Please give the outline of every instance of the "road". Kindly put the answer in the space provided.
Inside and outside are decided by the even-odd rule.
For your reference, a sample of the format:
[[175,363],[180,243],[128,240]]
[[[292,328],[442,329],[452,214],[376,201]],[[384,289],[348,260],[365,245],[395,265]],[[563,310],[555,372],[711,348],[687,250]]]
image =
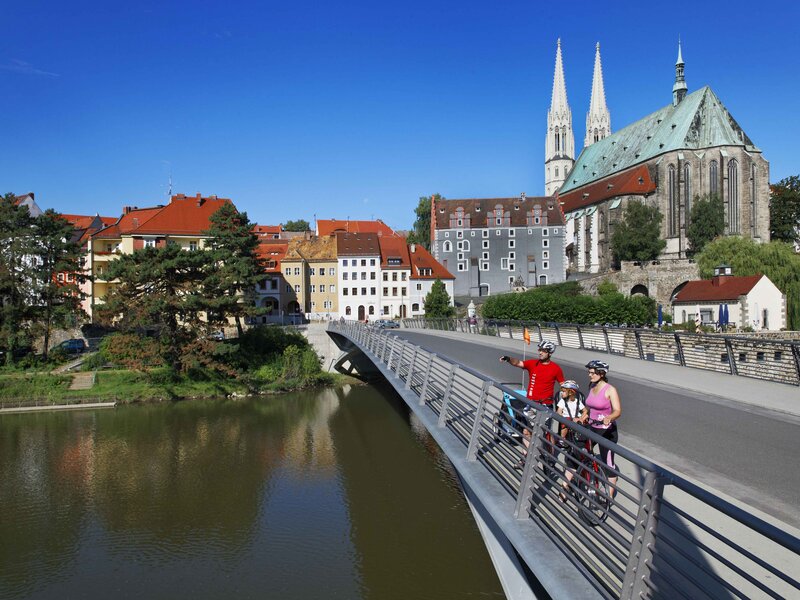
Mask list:
[[[737,382],[737,378],[668,365],[656,368],[678,383],[653,382],[643,378],[644,363],[616,357],[604,357],[611,365],[610,381],[618,388],[623,406],[623,415],[619,422],[621,444],[667,467],[796,528],[800,528],[800,481],[795,474],[795,459],[800,431],[800,417],[745,402],[741,396],[763,388],[763,393],[782,393],[800,395],[796,387],[765,383],[754,388],[751,380]],[[524,372],[497,361],[500,355],[506,353],[522,357],[520,342],[487,337],[442,335],[404,329],[394,333],[437,353],[451,358],[503,383],[520,384]],[[559,348],[554,358],[563,368],[566,378],[576,380],[586,392],[588,382],[583,364],[595,355],[585,351]],[[709,383],[719,378],[718,394],[708,393]],[[615,363],[625,362],[627,373],[615,371]],[[693,380],[698,380],[696,392]]]

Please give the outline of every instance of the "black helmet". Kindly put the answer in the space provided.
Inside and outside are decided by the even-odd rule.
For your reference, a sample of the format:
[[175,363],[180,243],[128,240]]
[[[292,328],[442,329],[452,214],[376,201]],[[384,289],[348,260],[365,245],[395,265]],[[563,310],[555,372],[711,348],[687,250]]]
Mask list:
[[605,375],[610,369],[608,363],[600,360],[593,360],[586,364],[586,368],[593,369],[597,372],[601,372]]
[[543,350],[550,354],[554,354],[556,347],[554,343],[548,340],[542,340],[538,345],[538,350]]

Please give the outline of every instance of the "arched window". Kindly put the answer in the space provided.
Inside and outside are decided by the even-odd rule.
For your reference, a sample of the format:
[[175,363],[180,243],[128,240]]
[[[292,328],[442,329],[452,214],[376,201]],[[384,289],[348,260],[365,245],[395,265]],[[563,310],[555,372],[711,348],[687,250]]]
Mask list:
[[757,197],[756,192],[757,188],[756,183],[756,168],[754,164],[751,164],[751,214],[750,218],[751,224],[751,237],[756,237],[757,233],[756,223],[757,211]]
[[712,196],[718,194],[718,185],[719,179],[718,164],[716,160],[712,160],[709,165],[709,192]]
[[557,167],[555,167],[555,177],[558,178],[559,176],[559,168]]
[[597,129],[595,129],[594,132],[594,140],[595,142],[599,141],[600,137],[599,138],[599,133]]
[[739,233],[740,229],[739,224],[740,217],[739,204],[738,173],[738,164],[736,160],[730,160],[728,164],[728,192],[727,196],[729,220],[729,233]]
[[668,212],[669,210],[668,233],[669,237],[676,237],[678,230],[678,205],[677,190],[676,171],[674,165],[669,165],[668,170]]
[[683,169],[683,183],[686,223],[688,225],[691,212],[691,166],[689,163],[685,163]]
[[413,303],[412,306],[412,312],[419,312],[419,303]]
[[370,305],[368,311],[369,315],[374,315],[375,313],[375,309],[373,305]]
[[443,252],[452,252],[452,243],[448,240],[449,241],[445,241],[443,247]]
[[345,314],[348,316],[350,316],[352,312],[350,306],[346,306],[345,310]]
[[468,240],[464,240],[462,243],[462,250],[465,251],[469,251],[470,249],[470,243]]
[[554,136],[555,146],[555,153],[558,154],[560,153],[560,135],[557,129]]

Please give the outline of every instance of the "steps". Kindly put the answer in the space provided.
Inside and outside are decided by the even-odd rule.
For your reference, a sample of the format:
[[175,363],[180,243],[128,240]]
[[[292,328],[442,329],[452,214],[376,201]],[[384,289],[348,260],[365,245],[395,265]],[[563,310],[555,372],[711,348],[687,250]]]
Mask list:
[[95,374],[92,372],[83,372],[79,373],[72,374],[72,381],[69,387],[69,390],[85,390],[90,389],[93,387],[95,380]]

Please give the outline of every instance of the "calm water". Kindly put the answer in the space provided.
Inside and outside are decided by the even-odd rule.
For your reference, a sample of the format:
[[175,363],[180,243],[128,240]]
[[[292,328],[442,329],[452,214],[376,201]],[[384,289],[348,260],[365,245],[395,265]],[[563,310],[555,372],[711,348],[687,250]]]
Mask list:
[[334,599],[503,598],[501,587],[450,467],[434,443],[391,392],[370,386],[240,401],[195,401],[176,404],[124,407],[110,410],[12,415],[0,415],[0,598],[219,598]]

